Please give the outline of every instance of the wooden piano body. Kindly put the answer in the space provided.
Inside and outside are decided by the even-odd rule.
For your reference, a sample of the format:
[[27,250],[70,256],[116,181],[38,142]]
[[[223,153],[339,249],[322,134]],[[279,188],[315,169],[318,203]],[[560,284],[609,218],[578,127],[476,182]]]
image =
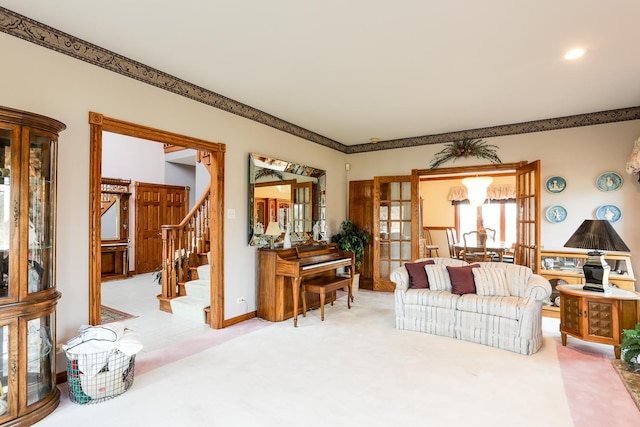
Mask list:
[[[303,281],[308,280],[333,282],[345,279],[337,276],[337,268],[346,267],[345,272],[352,277],[354,265],[354,253],[342,251],[334,244],[315,243],[311,245],[297,246],[290,249],[258,249],[258,286],[257,315],[265,320],[274,321],[283,321],[302,313],[302,307],[298,303],[300,286]],[[307,293],[306,298],[308,307],[319,307],[319,296],[314,293]],[[294,306],[299,307],[295,314]]]

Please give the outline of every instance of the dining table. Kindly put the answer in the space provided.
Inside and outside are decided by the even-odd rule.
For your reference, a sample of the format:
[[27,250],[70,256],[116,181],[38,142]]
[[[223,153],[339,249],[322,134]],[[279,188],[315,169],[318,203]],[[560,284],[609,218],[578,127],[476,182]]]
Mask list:
[[[495,241],[488,239],[486,242],[486,252],[493,252],[497,254],[499,262],[503,262],[503,258],[505,253],[511,249],[511,245],[503,241]],[[478,242],[470,241],[472,242],[467,242],[466,247],[474,249],[480,251],[484,250],[484,246]],[[465,249],[465,243],[463,242],[458,242],[453,245],[457,255],[463,250]]]

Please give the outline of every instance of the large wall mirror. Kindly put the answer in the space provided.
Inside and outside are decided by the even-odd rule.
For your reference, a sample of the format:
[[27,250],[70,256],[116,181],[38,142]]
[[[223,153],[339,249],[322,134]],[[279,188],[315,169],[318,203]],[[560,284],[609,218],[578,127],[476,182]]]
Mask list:
[[129,190],[130,180],[118,179],[102,177],[101,184],[101,281],[124,278],[128,275],[129,216],[129,200],[130,194]]
[[270,243],[265,233],[270,223],[276,222],[282,232],[289,230],[293,242],[303,241],[323,235],[326,228],[326,171],[312,167],[251,153],[249,159],[249,244],[255,246],[264,246]]

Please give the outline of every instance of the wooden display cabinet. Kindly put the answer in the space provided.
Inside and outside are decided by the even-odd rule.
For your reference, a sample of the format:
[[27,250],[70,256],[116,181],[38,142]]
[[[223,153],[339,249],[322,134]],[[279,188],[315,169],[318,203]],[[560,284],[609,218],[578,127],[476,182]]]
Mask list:
[[566,347],[568,335],[587,341],[608,344],[614,346],[615,357],[620,358],[621,353],[620,349],[622,330],[627,329],[634,329],[638,319],[638,301],[640,297],[636,292],[616,289],[609,293],[602,293],[582,290],[582,285],[559,285],[558,289],[560,293],[560,326],[562,345]]
[[[552,288],[552,294],[549,301],[542,308],[542,316],[560,318],[560,311],[559,292],[555,287],[559,284],[584,284],[585,280],[582,268],[588,257],[587,252],[571,251],[555,251],[541,250],[540,274],[551,282]],[[611,268],[609,282],[622,290],[635,291],[635,278],[631,263],[631,253],[605,253],[605,259]]]
[[56,307],[60,294],[55,287],[55,221],[57,144],[58,134],[67,126],[53,119],[17,110],[0,107],[0,358],[0,424],[4,426],[13,425],[32,425],[53,411],[59,403],[59,391],[56,386],[56,319]]

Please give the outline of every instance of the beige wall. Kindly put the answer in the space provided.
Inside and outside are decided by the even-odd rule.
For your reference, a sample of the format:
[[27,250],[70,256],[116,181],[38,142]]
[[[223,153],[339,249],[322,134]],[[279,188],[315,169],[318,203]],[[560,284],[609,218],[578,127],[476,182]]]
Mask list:
[[[630,176],[624,172],[627,159],[632,149],[634,141],[640,136],[640,120],[528,134],[484,139],[499,147],[498,154],[503,162],[511,162],[541,160],[541,186],[549,176],[560,175],[567,179],[567,189],[561,193],[553,194],[541,189],[541,244],[544,249],[563,249],[564,244],[584,219],[595,219],[595,212],[602,204],[614,204],[622,210],[622,219],[613,225],[634,254],[640,254],[640,222],[635,217],[640,210],[640,186],[637,175]],[[409,175],[412,169],[427,169],[435,154],[444,147],[440,144],[419,147],[349,155],[351,169],[348,173],[348,180],[368,179],[375,175]],[[597,176],[606,171],[616,171],[622,175],[624,183],[620,189],[612,192],[601,192],[595,184]],[[553,224],[544,219],[544,211],[552,205],[562,205],[567,209],[568,217],[563,223]],[[446,163],[443,167],[483,164],[488,162],[472,158]],[[636,276],[640,275],[640,258],[636,255],[631,259]],[[640,290],[640,286],[636,282],[636,289]]]
[[[225,193],[225,209],[235,209],[236,219],[225,219],[225,319],[243,314],[246,306],[234,304],[238,297],[246,297],[249,312],[255,310],[256,281],[255,249],[247,245],[247,177],[248,153],[254,152],[327,170],[327,213],[329,234],[333,234],[346,214],[348,180],[369,179],[375,176],[410,174],[412,168],[425,168],[442,145],[437,145],[358,154],[348,156],[279,131],[99,68],[7,35],[0,33],[0,54],[4,64],[0,86],[3,105],[42,114],[64,122],[68,127],[61,135],[59,147],[57,285],[63,295],[58,310],[58,341],[63,342],[76,334],[77,328],[88,321],[88,276],[89,136],[88,111],[94,111],[115,118],[194,137],[226,144]],[[542,159],[542,178],[561,173],[568,181],[568,189],[560,194],[542,193],[542,208],[561,203],[568,211],[568,219],[559,225],[542,221],[542,244],[547,248],[560,248],[584,218],[592,218],[597,207],[603,204],[615,204],[622,209],[623,219],[614,226],[634,252],[640,251],[640,222],[634,219],[640,209],[640,187],[636,177],[625,176],[623,188],[611,193],[603,193],[594,186],[595,178],[604,171],[622,172],[633,142],[640,134],[640,120],[621,123],[488,139],[498,146],[502,162]],[[476,159],[465,159],[452,164],[461,166],[484,163]],[[351,163],[351,172],[345,172],[344,163]],[[633,267],[640,273],[636,256]]]
[[[236,219],[225,218],[224,248],[225,252],[225,318],[232,318],[256,309],[256,291],[255,248],[248,246],[247,204],[248,154],[254,152],[327,170],[327,214],[329,231],[336,230],[346,213],[345,161],[346,155],[268,127],[210,107],[102,69],[1,33],[0,38],[0,56],[5,64],[0,81],[1,104],[5,106],[33,112],[54,118],[66,124],[68,128],[61,133],[59,147],[58,188],[57,286],[63,295],[58,307],[58,342],[64,342],[76,334],[79,326],[88,322],[89,133],[88,112],[95,111],[110,117],[207,140],[226,144],[225,187],[225,210],[235,209]],[[245,297],[247,304],[236,304],[237,297]]]

